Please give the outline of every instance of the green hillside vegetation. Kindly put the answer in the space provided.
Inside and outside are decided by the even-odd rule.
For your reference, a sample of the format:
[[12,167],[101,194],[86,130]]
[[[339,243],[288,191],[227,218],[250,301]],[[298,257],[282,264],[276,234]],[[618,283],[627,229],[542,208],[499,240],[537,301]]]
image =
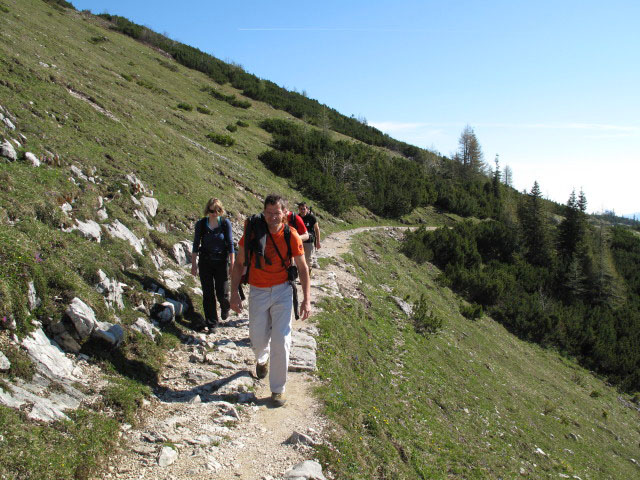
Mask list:
[[[461,314],[469,305],[440,283],[440,271],[429,263],[419,264],[398,253],[403,244],[379,232],[360,235],[353,255],[347,256],[351,271],[363,281],[359,288],[363,298],[326,301],[320,314],[319,371],[325,381],[319,393],[326,405],[326,413],[336,424],[331,446],[321,448],[322,458],[339,479],[423,479],[561,478],[636,479],[639,467],[632,462],[639,453],[638,406],[604,382],[557,353],[511,336],[499,323],[486,316],[471,321]],[[417,309],[410,318],[401,310],[392,296],[418,303],[421,296],[427,308]],[[436,333],[426,333],[421,326],[442,322]]]
[[[170,293],[193,308],[165,328],[155,342],[129,328],[139,315],[134,306],[152,307],[157,300],[149,291],[152,284],[165,287],[149,253],[159,251],[168,257],[174,244],[192,238],[192,227],[210,196],[220,197],[236,227],[245,216],[261,210],[265,194],[279,192],[292,202],[304,199],[312,204],[324,234],[360,225],[421,224],[454,227],[447,231],[467,259],[466,269],[451,270],[441,253],[434,256],[430,236],[419,230],[403,250],[421,265],[402,255],[396,243],[369,236],[373,250],[360,249],[353,259],[356,274],[364,279],[365,301],[331,300],[319,318],[324,342],[321,373],[326,382],[321,392],[331,418],[341,427],[334,440],[338,450],[322,450],[326,464],[342,478],[496,477],[520,472],[573,472],[594,478],[632,478],[638,442],[637,414],[617,399],[628,399],[567,359],[516,339],[486,316],[474,322],[463,318],[489,312],[519,335],[564,350],[632,392],[637,386],[637,337],[629,335],[627,343],[605,342],[601,357],[534,336],[538,311],[527,311],[523,328],[513,328],[496,307],[501,298],[468,297],[484,309],[465,304],[447,289],[450,285],[463,294],[494,271],[507,292],[528,294],[513,305],[539,300],[535,282],[549,278],[563,297],[553,298],[554,315],[565,307],[579,323],[581,309],[591,308],[582,284],[561,283],[578,267],[600,295],[599,311],[607,311],[607,338],[632,331],[638,323],[625,324],[622,312],[637,313],[638,284],[634,271],[639,241],[625,230],[596,229],[558,205],[539,199],[541,213],[527,216],[526,197],[500,183],[499,173],[489,176],[480,159],[446,158],[398,141],[359,121],[212,57],[118,17],[78,12],[65,0],[0,0],[0,105],[14,118],[15,131],[0,125],[0,142],[23,137],[16,162],[0,161],[0,320],[16,320],[18,337],[23,338],[41,322],[44,329],[65,318],[65,308],[76,295],[92,307],[101,321],[121,322],[127,332],[124,343],[114,351],[91,339],[80,350],[103,370],[107,382],[98,403],[48,427],[28,422],[24,413],[0,407],[0,476],[38,479],[87,478],[100,469],[114,446],[118,422],[136,423],[138,407],[156,386],[164,355],[202,319],[201,300],[191,289],[198,282],[186,275],[183,287]],[[76,221],[121,222],[145,243],[143,253],[103,231],[100,244],[68,230]],[[16,378],[29,378],[34,371],[24,353],[10,345],[8,332],[0,330],[0,345],[12,362],[11,371],[0,374],[0,389]],[[98,270],[127,285],[122,312],[111,311],[95,288]],[[125,177],[134,173],[160,204],[150,230],[134,216],[141,191]],[[419,313],[412,321],[403,318],[380,287],[384,282],[400,297],[410,296]],[[554,243],[563,227],[548,225],[556,217],[575,220],[581,235],[579,242]],[[33,280],[42,304],[31,312],[26,310],[28,281]],[[542,254],[530,245],[542,217],[544,229]],[[490,261],[476,240],[482,230],[494,247]],[[531,283],[511,283],[521,265]],[[28,151],[47,162],[36,169],[26,159]],[[630,352],[624,369],[616,363],[621,351]],[[434,281],[438,270],[426,260],[444,268],[443,282]],[[102,202],[109,218],[105,221],[96,216]],[[372,252],[384,259],[384,264],[365,259]],[[70,167],[79,168],[88,179],[79,179]],[[394,353],[400,352],[403,365],[395,365]],[[66,203],[73,207],[69,216],[60,207]],[[545,325],[557,325],[557,316],[550,317]],[[534,445],[549,455],[538,457]]]

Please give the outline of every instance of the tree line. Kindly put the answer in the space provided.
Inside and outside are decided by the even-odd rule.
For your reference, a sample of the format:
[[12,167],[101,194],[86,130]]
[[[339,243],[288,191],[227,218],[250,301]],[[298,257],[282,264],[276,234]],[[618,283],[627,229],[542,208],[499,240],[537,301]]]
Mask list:
[[552,225],[540,195],[540,187],[535,183],[530,192],[520,198],[515,220],[504,217],[477,223],[463,222],[450,229],[444,228],[431,232],[421,229],[407,235],[401,250],[417,262],[431,261],[442,269],[442,281],[474,304],[480,305],[490,315],[520,337],[558,350],[577,359],[586,367],[605,375],[613,382],[630,391],[640,391],[640,269],[640,240],[628,229],[621,227],[610,229],[590,226],[586,213],[586,195],[572,193],[563,209],[564,218],[558,226]]

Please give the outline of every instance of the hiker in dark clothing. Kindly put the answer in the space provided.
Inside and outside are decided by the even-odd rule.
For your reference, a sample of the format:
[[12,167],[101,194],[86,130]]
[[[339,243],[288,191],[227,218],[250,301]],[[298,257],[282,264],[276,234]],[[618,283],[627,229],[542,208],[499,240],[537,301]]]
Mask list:
[[224,216],[224,209],[221,202],[216,198],[212,198],[207,202],[204,212],[205,216],[196,223],[193,243],[191,272],[194,276],[199,274],[203,293],[203,305],[205,316],[205,326],[211,330],[218,325],[218,317],[216,305],[216,297],[220,304],[221,314],[221,320],[227,320],[230,308],[228,286],[228,263],[233,269],[234,259],[234,252],[231,222]]
[[304,223],[309,234],[308,239],[302,241],[305,253],[305,259],[310,272],[312,267],[316,268],[318,265],[314,254],[316,250],[321,248],[320,239],[320,231],[317,219],[305,202],[298,202],[298,212]]

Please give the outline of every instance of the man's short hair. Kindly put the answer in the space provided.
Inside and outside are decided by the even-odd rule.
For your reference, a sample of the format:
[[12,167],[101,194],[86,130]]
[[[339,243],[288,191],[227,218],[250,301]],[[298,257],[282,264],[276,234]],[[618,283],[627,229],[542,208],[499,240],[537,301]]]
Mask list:
[[307,203],[303,201],[299,202],[297,204],[298,207],[307,207]]
[[264,201],[264,208],[266,209],[267,205],[279,205],[281,209],[285,212],[288,210],[286,201],[281,195],[275,194],[268,194]]

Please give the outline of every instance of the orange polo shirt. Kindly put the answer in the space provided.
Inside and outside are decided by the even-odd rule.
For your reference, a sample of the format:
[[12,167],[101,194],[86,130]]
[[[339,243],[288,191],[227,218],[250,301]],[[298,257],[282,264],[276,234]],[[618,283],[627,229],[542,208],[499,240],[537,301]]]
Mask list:
[[[267,235],[265,251],[265,256],[273,263],[269,265],[261,258],[261,268],[255,268],[255,256],[252,254],[250,258],[251,265],[249,271],[249,284],[261,288],[269,288],[283,283],[288,280],[287,272],[280,259],[269,236]],[[294,228],[290,228],[290,240],[292,257],[296,257],[304,254],[303,245],[298,233]],[[280,231],[272,236],[283,259],[287,262],[287,248],[284,236],[284,226]],[[244,247],[245,236],[243,235],[239,242],[239,246]]]

